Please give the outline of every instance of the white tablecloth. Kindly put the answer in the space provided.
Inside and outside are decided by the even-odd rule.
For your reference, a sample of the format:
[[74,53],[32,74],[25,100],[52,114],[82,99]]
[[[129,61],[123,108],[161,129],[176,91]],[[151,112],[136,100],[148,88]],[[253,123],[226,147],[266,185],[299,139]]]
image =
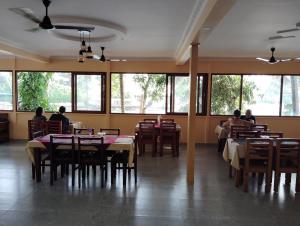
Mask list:
[[239,166],[240,160],[239,162],[240,158],[244,158],[245,156],[245,144],[243,143],[239,143],[235,141],[231,138],[228,138],[223,151],[223,157],[225,161],[230,162],[231,165],[236,169],[240,169],[240,164]]
[[223,127],[219,125],[217,125],[214,132],[216,133],[214,134],[217,134],[218,139],[223,139],[228,137],[229,132]]

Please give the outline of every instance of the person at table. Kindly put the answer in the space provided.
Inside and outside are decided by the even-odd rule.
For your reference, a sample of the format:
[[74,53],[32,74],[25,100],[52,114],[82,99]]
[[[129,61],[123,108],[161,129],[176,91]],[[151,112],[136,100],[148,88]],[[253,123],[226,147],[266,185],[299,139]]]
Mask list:
[[240,118],[240,119],[244,120],[249,121],[253,120],[254,124],[256,123],[256,119],[255,116],[252,115],[252,113],[251,109],[247,109],[244,116],[243,114]]
[[43,121],[43,122],[47,121],[47,119],[43,114],[44,112],[42,107],[38,107],[35,112],[36,113],[35,115],[32,119],[32,120]]
[[227,121],[223,123],[223,127],[231,129],[230,128],[231,126],[236,125],[240,125],[249,126],[254,124],[254,121],[252,120],[248,120],[250,121],[243,120],[239,117],[241,117],[241,111],[237,109],[237,110],[234,111],[234,113],[233,117],[228,119]]
[[69,121],[69,120],[64,114],[66,110],[67,109],[63,106],[60,106],[59,111],[60,112],[52,114],[50,118],[49,119],[49,120],[58,121],[62,121],[62,131],[64,134],[68,133],[69,129],[70,122]]

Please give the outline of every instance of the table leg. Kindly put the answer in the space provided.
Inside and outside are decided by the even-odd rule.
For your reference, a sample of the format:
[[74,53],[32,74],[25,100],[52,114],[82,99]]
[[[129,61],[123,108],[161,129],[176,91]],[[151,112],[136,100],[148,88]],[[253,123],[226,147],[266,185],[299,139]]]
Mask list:
[[35,168],[36,180],[38,182],[42,181],[41,180],[41,152],[39,148],[35,148],[34,151]]
[[123,165],[123,186],[126,186],[126,180],[127,172],[128,156],[128,151],[124,151],[122,157],[123,155],[123,161],[122,159]]

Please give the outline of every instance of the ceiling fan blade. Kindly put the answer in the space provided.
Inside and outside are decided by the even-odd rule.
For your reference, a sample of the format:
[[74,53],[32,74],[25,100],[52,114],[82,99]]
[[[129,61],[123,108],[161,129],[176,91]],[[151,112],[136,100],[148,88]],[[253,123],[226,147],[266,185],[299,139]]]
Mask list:
[[289,58],[287,59],[281,59],[278,61],[282,62],[286,62],[294,60],[295,59]]
[[261,58],[262,57],[257,57],[256,59],[261,61],[268,62],[269,62],[269,59]]
[[39,27],[35,27],[37,28],[25,29],[25,31],[32,32],[37,32],[41,31],[41,28]]
[[97,60],[97,61],[100,60],[100,56],[99,56],[95,54],[94,54],[92,59]]
[[281,30],[277,31],[278,34],[292,32],[300,30],[299,28],[290,28],[292,29]]
[[32,10],[31,10],[28,8],[10,8],[9,10],[15,13],[32,21],[37,24],[41,23],[41,20],[34,15]]
[[293,38],[297,37],[293,35],[285,36],[279,35],[277,36],[272,36],[268,38],[268,40],[272,40],[285,39],[289,38]]
[[86,31],[92,31],[96,28],[94,27],[89,27],[79,26],[63,25],[54,25],[55,29],[62,29],[71,30]]

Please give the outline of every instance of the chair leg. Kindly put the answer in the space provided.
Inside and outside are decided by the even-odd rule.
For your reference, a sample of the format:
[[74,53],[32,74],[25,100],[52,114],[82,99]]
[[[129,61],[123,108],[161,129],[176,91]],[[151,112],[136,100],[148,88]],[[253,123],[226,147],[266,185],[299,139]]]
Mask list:
[[266,179],[265,192],[268,193],[271,191],[272,177],[272,171],[268,172],[266,172]]
[[65,167],[65,171],[66,175],[69,175],[69,164],[66,164]]
[[61,178],[63,178],[65,173],[65,164],[61,164]]
[[81,174],[82,166],[80,163],[78,166],[78,183],[79,189],[81,186]]
[[300,172],[298,171],[296,175],[296,186],[295,190],[296,192],[300,192]]
[[74,187],[75,183],[75,164],[72,164],[72,187]]
[[43,160],[42,163],[42,172],[44,175],[45,171],[45,160]]
[[135,181],[135,185],[137,182],[137,166],[135,161],[134,166],[134,173]]
[[236,170],[235,177],[235,186],[238,187],[239,187],[241,182],[240,183],[241,174],[241,170]]
[[244,192],[248,192],[248,187],[249,173],[244,170],[243,183],[243,188]]
[[278,192],[278,190],[280,182],[280,172],[276,170],[275,173],[274,188],[274,192]]
[[291,180],[291,173],[286,173],[285,176],[285,184],[286,186],[290,186]]
[[122,166],[123,170],[123,186],[126,186],[126,182],[127,170],[127,156],[126,152],[124,153],[122,153],[123,159],[122,157],[123,162],[122,160],[123,164],[123,168]]
[[31,166],[32,164],[32,179],[35,180],[36,176],[36,171],[35,166],[32,162]]

